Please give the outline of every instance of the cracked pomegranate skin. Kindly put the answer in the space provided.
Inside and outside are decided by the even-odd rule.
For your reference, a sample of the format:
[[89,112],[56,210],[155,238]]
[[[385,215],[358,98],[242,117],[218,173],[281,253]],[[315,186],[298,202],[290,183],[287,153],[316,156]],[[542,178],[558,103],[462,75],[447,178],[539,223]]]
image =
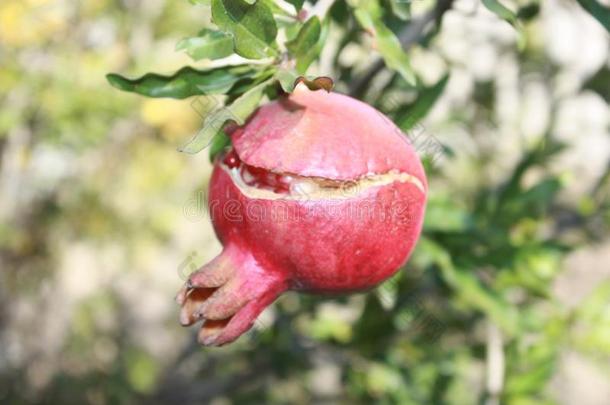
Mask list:
[[198,336],[200,343],[211,346],[229,343],[248,330],[261,312],[284,291],[291,290],[319,293],[347,293],[372,288],[395,273],[409,258],[421,231],[427,192],[427,183],[421,163],[410,143],[389,119],[368,105],[344,95],[309,90],[300,86],[288,97],[262,106],[243,127],[235,129],[231,135],[234,150],[216,160],[209,189],[209,207],[215,231],[223,246],[221,254],[192,275],[176,298],[182,306],[181,323],[186,326],[204,320]]

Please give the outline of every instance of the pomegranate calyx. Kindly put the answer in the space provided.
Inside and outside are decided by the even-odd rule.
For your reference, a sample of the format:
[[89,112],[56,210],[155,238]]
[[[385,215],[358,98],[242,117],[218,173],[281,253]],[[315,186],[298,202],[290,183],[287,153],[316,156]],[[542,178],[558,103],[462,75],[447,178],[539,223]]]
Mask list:
[[198,336],[199,343],[206,346],[219,346],[233,341],[251,327],[258,315],[284,291],[288,288],[287,281],[280,273],[263,268],[250,252],[234,244],[228,244],[220,255],[191,275],[175,299],[181,306],[180,321],[183,326],[189,326],[203,320]]

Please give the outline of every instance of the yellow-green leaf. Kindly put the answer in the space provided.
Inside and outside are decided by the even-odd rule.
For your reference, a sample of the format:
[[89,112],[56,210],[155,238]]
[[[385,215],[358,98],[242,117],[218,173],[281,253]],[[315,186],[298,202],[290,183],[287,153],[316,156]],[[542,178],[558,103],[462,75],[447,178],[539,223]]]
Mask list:
[[233,52],[233,38],[229,34],[222,32],[204,29],[195,37],[186,38],[178,42],[176,46],[176,51],[184,50],[192,59],[196,61],[204,59],[218,59],[230,56]]
[[239,97],[230,105],[220,109],[207,116],[202,129],[185,145],[179,149],[179,151],[191,154],[197,153],[209,145],[217,134],[223,129],[224,125],[227,121],[234,121],[239,125],[243,125],[248,117],[254,112],[262,98],[264,90],[271,81],[270,79],[255,86]]

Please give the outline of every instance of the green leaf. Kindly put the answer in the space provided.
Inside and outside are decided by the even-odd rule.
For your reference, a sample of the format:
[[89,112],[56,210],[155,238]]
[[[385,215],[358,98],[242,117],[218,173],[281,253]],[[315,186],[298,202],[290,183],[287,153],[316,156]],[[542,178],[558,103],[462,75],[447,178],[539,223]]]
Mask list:
[[260,70],[244,65],[218,68],[207,70],[197,70],[190,67],[184,67],[171,76],[166,76],[153,73],[149,73],[137,79],[129,79],[117,74],[108,74],[106,77],[109,83],[114,87],[121,90],[155,98],[162,97],[181,99],[196,95],[225,94],[231,94],[233,86],[243,80],[254,80],[260,74]]
[[398,39],[390,29],[383,23],[379,6],[376,2],[372,1],[364,7],[360,7],[355,10],[355,14],[356,18],[362,27],[374,35],[378,49],[387,67],[396,71],[411,85],[416,85],[416,79],[415,74],[411,66],[409,58],[403,49]]
[[514,25],[517,20],[516,12],[515,13],[503,5],[497,0],[482,0],[482,1],[486,8],[487,8],[494,13],[500,18],[505,20]]
[[514,286],[521,288],[527,289],[533,294],[543,297],[549,297],[549,292],[552,282],[556,275],[561,269],[561,253],[558,249],[542,246],[544,245],[527,245],[517,251],[510,267],[500,273],[496,281],[496,285],[504,289]]
[[519,8],[516,15],[519,20],[524,21],[528,21],[532,20],[539,15],[540,11],[540,5],[535,2],[530,3]]
[[600,282],[595,288],[574,311],[572,318],[576,320],[577,324],[573,339],[576,347],[585,352],[597,355],[604,354],[610,357],[610,346],[608,342],[610,338],[610,280],[605,280]]
[[518,315],[510,304],[503,299],[497,292],[489,288],[483,286],[473,271],[466,269],[459,268],[454,264],[448,251],[435,242],[428,238],[422,237],[418,243],[418,255],[426,256],[440,268],[443,279],[454,291],[458,296],[461,302],[486,314],[492,319],[509,335],[513,335],[520,329],[520,323]]
[[211,162],[213,162],[216,156],[221,152],[228,146],[231,144],[231,140],[222,129],[213,137],[212,143],[210,147],[209,156]]
[[282,88],[285,93],[291,93],[294,89],[296,81],[299,76],[295,71],[291,70],[283,69],[279,69],[275,76]]
[[203,29],[197,37],[186,38],[178,42],[176,46],[176,51],[184,50],[193,60],[197,61],[203,59],[218,59],[230,56],[233,52],[233,38],[226,33],[207,29]]
[[583,90],[585,89],[594,91],[602,97],[606,102],[606,103],[610,104],[610,66],[602,66],[598,72],[587,80],[583,86]]
[[519,49],[523,49],[525,45],[526,38],[525,33],[517,17],[517,13],[514,12],[506,7],[497,0],[482,0],[485,7],[502,19],[514,26],[517,31],[518,37],[517,41]]
[[293,22],[291,23],[286,25],[284,31],[285,31],[286,41],[287,42],[294,40],[300,30],[301,26],[300,24]]
[[405,21],[410,19],[411,15],[411,2],[403,0],[389,0],[391,10],[393,15]]
[[457,204],[455,200],[448,195],[431,195],[426,208],[424,224],[424,230],[427,232],[464,232],[473,225],[473,220],[469,212],[464,208]]
[[[527,369],[527,372],[517,373],[512,373],[507,380],[505,389],[508,394],[512,396],[519,395],[536,394],[543,390],[546,385],[555,372],[556,365],[550,357],[547,361],[540,364],[535,364]],[[532,404],[540,405],[540,401],[535,401]]]
[[293,5],[295,9],[297,12],[301,10],[304,3],[304,0],[286,0],[289,4]]
[[258,59],[275,56],[278,54],[275,43],[275,39],[277,34],[277,27],[272,12],[262,1],[258,1],[253,4],[249,4],[242,0],[212,0],[212,17],[214,22],[223,30],[232,34],[233,36],[236,53],[243,57],[251,59]]
[[316,44],[312,46],[310,50],[304,57],[297,60],[297,70],[304,74],[309,66],[320,54],[326,42],[330,28],[330,20],[331,19],[327,18],[322,25],[321,32]]
[[586,10],[603,25],[608,32],[610,32],[610,8],[604,6],[595,0],[577,0],[580,5]]
[[229,106],[220,109],[207,116],[204,122],[203,128],[185,145],[179,149],[179,151],[191,154],[197,153],[209,145],[217,134],[221,131],[225,123],[230,120],[235,122],[239,125],[243,125],[248,117],[256,110],[263,95],[265,88],[271,81],[270,79],[255,86],[239,97]]
[[508,210],[519,216],[530,217],[536,216],[548,209],[555,197],[562,187],[562,183],[559,177],[550,177],[541,181],[527,190],[520,193],[511,201],[505,202]]
[[287,50],[297,59],[297,69],[299,73],[304,73],[317,56],[317,48],[316,46],[321,35],[321,25],[318,17],[314,16],[305,23],[297,34],[296,38],[286,43]]
[[406,111],[402,112],[396,120],[399,127],[405,132],[409,130],[422,119],[423,119],[434,105],[442,93],[448,81],[449,76],[446,75],[435,84],[430,87],[423,88],[419,93],[418,97],[414,104],[410,105]]

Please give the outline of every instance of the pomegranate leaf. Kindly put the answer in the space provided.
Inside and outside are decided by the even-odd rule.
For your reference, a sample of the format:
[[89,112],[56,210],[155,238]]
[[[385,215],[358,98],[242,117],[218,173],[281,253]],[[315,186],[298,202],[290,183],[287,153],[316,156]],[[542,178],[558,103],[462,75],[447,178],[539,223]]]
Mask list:
[[411,85],[416,85],[416,76],[411,66],[409,57],[404,51],[396,35],[383,23],[380,6],[376,1],[370,1],[363,6],[359,6],[355,11],[355,16],[362,28],[373,35],[375,39],[377,49],[381,55],[387,67],[396,71]]
[[291,93],[294,89],[298,75],[295,71],[286,69],[279,69],[275,76],[281,86],[283,91],[287,93]]
[[518,9],[517,14],[517,18],[522,21],[530,21],[539,15],[540,11],[540,4],[536,3],[537,2],[533,2],[523,6]]
[[259,59],[270,57],[277,56],[278,52],[276,49],[275,39],[277,34],[277,27],[272,12],[264,2],[260,1],[250,4],[242,0],[212,0],[212,20],[223,30],[232,34],[236,53],[243,57],[250,59]]
[[403,112],[399,116],[396,120],[399,127],[404,131],[408,131],[419,121],[426,116],[437,100],[442,93],[448,81],[449,76],[447,74],[435,84],[429,87],[423,88],[419,93],[417,100],[412,104]]
[[232,143],[230,139],[223,130],[219,130],[213,138],[210,146],[209,157],[211,162],[213,162],[216,156],[221,152],[228,146]]
[[487,8],[499,17],[507,21],[513,25],[517,20],[517,15],[512,11],[506,7],[497,0],[482,0],[482,2],[486,8]]
[[605,7],[596,0],[577,0],[579,4],[601,23],[608,32],[610,32],[610,8]]
[[399,0],[390,0],[389,3],[392,14],[402,20],[409,20],[411,16],[411,4],[409,1]]
[[193,60],[197,61],[203,59],[218,59],[230,56],[233,52],[233,39],[229,34],[222,32],[204,29],[195,37],[186,38],[178,42],[176,46],[176,51],[184,50]]
[[518,36],[517,41],[519,49],[523,49],[525,45],[525,41],[526,37],[522,27],[518,19],[517,14],[502,4],[497,0],[482,0],[483,5],[488,9],[495,14],[500,18],[506,21],[515,27]]
[[473,226],[473,219],[471,214],[468,210],[461,206],[449,195],[440,193],[430,196],[430,202],[426,209],[424,224],[424,229],[428,232],[468,232]]
[[209,145],[213,141],[215,136],[222,130],[227,121],[234,121],[239,125],[243,125],[247,119],[257,108],[263,95],[265,88],[271,83],[272,79],[269,79],[253,87],[245,93],[240,96],[230,105],[219,109],[210,114],[205,118],[203,128],[186,144],[179,149],[179,151],[191,154],[197,153]]
[[241,65],[205,70],[197,70],[191,67],[184,67],[172,75],[168,76],[152,73],[148,73],[138,79],[129,79],[115,73],[106,75],[108,81],[112,86],[121,90],[155,98],[163,97],[181,99],[197,95],[224,94],[233,94],[233,88],[243,80],[254,81],[260,73],[260,69],[256,69],[245,65]]
[[297,59],[297,69],[299,73],[305,73],[310,64],[314,61],[318,54],[317,43],[320,38],[322,29],[318,17],[315,16],[311,18],[303,25],[294,39],[286,43],[287,50]]
[[422,237],[419,242],[418,247],[421,255],[426,256],[436,264],[440,270],[443,279],[445,283],[454,290],[460,300],[464,305],[468,306],[488,315],[509,335],[513,335],[520,329],[520,319],[517,312],[514,309],[504,298],[493,289],[484,286],[474,272],[458,267],[453,261],[449,252],[436,242],[426,237]]

